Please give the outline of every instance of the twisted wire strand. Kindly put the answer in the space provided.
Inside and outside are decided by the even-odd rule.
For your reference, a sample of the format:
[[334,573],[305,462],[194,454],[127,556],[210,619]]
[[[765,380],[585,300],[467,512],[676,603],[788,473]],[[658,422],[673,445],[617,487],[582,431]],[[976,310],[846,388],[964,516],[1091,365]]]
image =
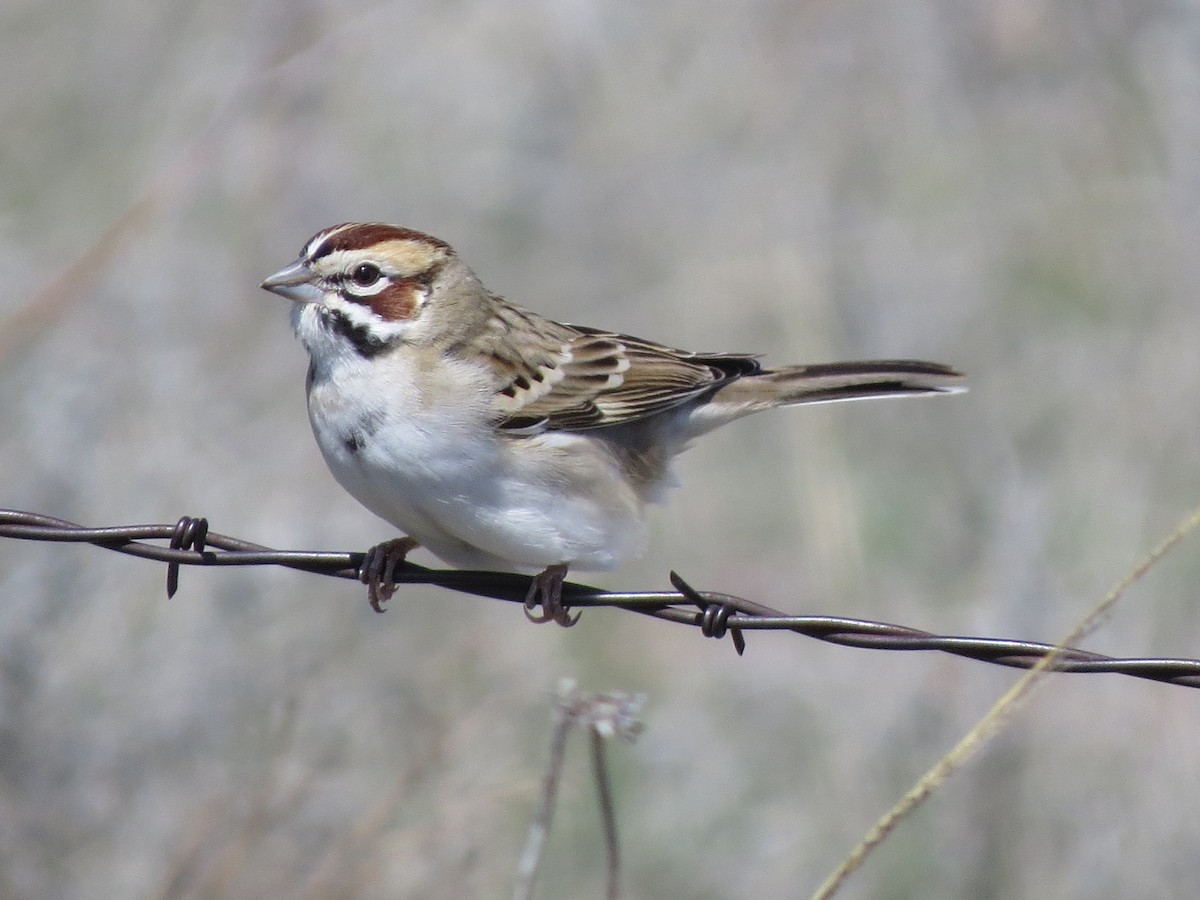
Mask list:
[[[937,651],[1005,667],[1030,668],[1054,648],[1053,644],[986,637],[943,635],[891,623],[834,616],[794,615],[731,594],[695,589],[675,572],[669,573],[674,591],[617,592],[572,582],[563,584],[563,603],[576,608],[617,608],[700,629],[705,636],[721,639],[728,635],[739,655],[744,652],[746,631],[788,631],[842,646],[891,651]],[[207,519],[184,516],[175,523],[91,528],[39,513],[0,509],[0,538],[35,541],[85,543],[145,559],[167,563],[167,596],[176,593],[181,566],[245,566],[272,565],[333,577],[358,580],[364,552],[283,551],[208,530]],[[1200,660],[1187,658],[1118,658],[1068,647],[1051,668],[1066,673],[1112,673],[1188,687],[1200,687]],[[500,572],[432,569],[408,562],[395,575],[396,584],[430,584],[466,594],[523,604],[530,583],[529,576]],[[148,541],[167,541],[166,547]]]

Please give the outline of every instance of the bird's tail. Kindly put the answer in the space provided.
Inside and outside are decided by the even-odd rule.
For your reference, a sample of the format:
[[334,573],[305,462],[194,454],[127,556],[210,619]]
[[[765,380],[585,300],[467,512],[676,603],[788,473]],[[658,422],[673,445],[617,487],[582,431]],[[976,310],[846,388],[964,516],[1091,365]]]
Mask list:
[[961,373],[945,365],[917,360],[874,360],[791,366],[749,374],[731,381],[717,390],[707,403],[696,408],[690,423],[696,434],[757,411],[783,406],[872,398],[960,392],[964,390]]

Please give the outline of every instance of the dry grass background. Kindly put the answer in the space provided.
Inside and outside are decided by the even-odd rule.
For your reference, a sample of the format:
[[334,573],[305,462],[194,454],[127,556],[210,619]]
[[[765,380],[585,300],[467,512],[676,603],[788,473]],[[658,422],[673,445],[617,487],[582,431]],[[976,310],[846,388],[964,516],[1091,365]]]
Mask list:
[[[948,361],[969,372],[973,392],[957,398],[827,407],[757,417],[710,437],[681,461],[683,487],[655,517],[646,559],[595,583],[661,589],[672,566],[699,587],[732,590],[790,610],[876,617],[943,631],[1048,639],[1060,633],[1200,497],[1196,452],[1200,409],[1200,9],[1158,0],[859,0],[797,3],[435,2],[5,0],[0,7],[0,503],[99,525],[206,514],[217,530],[288,548],[362,549],[390,534],[326,475],[303,410],[304,353],[288,332],[285,304],[255,287],[321,226],[348,219],[394,220],[450,239],[490,286],[544,313],[688,346],[763,351],[773,362],[909,355]],[[890,802],[970,725],[1015,675],[961,660],[837,649],[784,635],[751,635],[746,659],[695,634],[613,612],[589,612],[573,631],[527,625],[516,608],[431,590],[406,592],[379,618],[355,586],[271,570],[185,572],[179,596],[163,599],[163,569],[95,549],[0,544],[0,895],[8,897],[493,897],[507,894],[546,758],[552,687],[565,674],[589,688],[647,691],[646,734],[613,755],[629,897],[803,897]],[[1186,897],[1200,878],[1200,717],[1194,692],[1112,677],[1061,677],[888,842],[845,891],[851,897]],[[1126,654],[1200,656],[1199,553],[1191,542],[1139,586],[1087,646]],[[548,850],[542,897],[600,896],[603,853],[581,739]],[[118,220],[121,229],[73,271],[66,268]]]

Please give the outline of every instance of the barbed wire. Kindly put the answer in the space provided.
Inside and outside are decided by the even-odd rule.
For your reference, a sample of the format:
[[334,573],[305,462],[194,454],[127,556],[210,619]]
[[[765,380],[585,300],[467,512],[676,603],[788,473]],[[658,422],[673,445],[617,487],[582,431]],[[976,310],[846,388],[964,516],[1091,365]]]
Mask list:
[[[1053,644],[984,637],[942,635],[891,623],[833,616],[793,615],[729,593],[696,590],[674,571],[669,576],[675,591],[616,592],[572,582],[563,584],[563,604],[575,608],[616,608],[699,629],[706,636],[720,639],[729,635],[739,655],[745,651],[745,631],[788,631],[842,646],[890,651],[937,651],[996,665],[1028,669],[1055,648]],[[271,565],[356,581],[365,556],[364,552],[283,551],[208,530],[207,519],[184,516],[173,525],[159,524],[89,528],[48,515],[0,508],[0,538],[49,542],[87,543],[126,554],[167,564],[167,597],[175,595],[181,566],[244,566]],[[1063,673],[1111,673],[1194,688],[1200,687],[1200,660],[1185,658],[1116,658],[1068,647],[1050,668]],[[427,584],[482,597],[523,604],[530,584],[529,576],[500,572],[432,569],[408,562],[394,575],[396,584]],[[147,541],[167,541],[166,547]]]

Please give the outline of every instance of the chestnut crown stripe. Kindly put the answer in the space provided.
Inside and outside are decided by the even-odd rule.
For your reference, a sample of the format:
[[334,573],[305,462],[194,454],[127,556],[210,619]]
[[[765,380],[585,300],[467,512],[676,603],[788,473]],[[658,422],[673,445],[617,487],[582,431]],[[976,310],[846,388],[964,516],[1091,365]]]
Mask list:
[[363,250],[385,242],[398,241],[410,241],[435,247],[449,254],[454,253],[449,244],[419,231],[383,223],[342,223],[318,233],[307,245],[305,257],[311,262],[337,251]]

